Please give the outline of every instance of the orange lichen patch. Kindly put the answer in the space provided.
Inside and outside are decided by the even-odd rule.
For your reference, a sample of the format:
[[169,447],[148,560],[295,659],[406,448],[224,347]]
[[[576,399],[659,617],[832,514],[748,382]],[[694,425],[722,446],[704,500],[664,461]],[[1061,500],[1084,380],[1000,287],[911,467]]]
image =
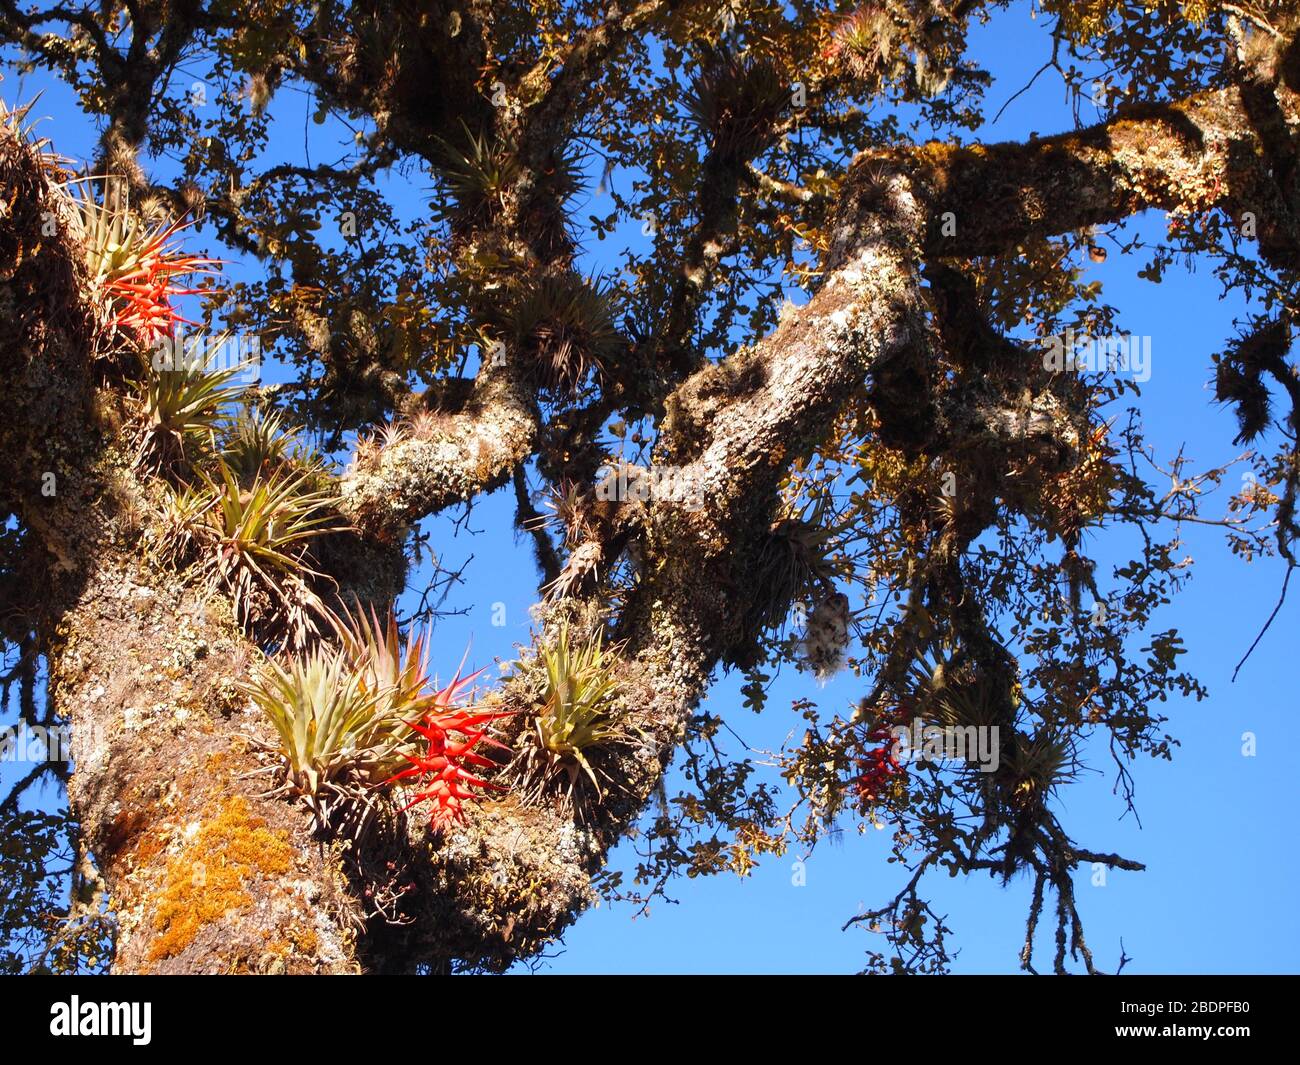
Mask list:
[[318,934],[314,930],[290,928],[285,937],[276,940],[269,945],[263,960],[283,961],[291,956],[312,957],[316,955],[320,946]]
[[313,930],[298,930],[290,929],[290,938],[298,953],[310,956],[317,954],[320,948],[319,935]]
[[148,867],[166,846],[167,840],[165,834],[160,831],[146,831],[140,835],[132,851],[131,857],[136,867]]
[[204,822],[191,841],[169,863],[154,919],[156,929],[161,933],[150,949],[149,956],[152,961],[174,956],[186,948],[204,926],[221,919],[228,912],[248,909],[254,902],[248,889],[250,881],[260,876],[281,876],[290,870],[293,854],[285,833],[268,829],[265,821],[251,813],[245,798],[234,796],[226,800],[216,817]]

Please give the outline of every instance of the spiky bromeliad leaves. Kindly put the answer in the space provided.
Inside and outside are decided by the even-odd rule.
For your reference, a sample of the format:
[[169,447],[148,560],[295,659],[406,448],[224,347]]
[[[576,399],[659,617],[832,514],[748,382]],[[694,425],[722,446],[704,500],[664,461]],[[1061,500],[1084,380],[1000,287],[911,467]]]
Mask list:
[[827,56],[839,58],[853,76],[864,81],[896,72],[903,64],[901,45],[906,34],[883,5],[863,4],[835,27]]
[[187,367],[146,371],[148,375],[142,402],[143,423],[139,436],[137,462],[156,470],[175,471],[186,465],[187,457],[210,447],[217,428],[229,406],[238,400],[242,391],[240,386],[231,384],[243,368],[239,366],[221,370]]
[[[13,383],[10,416],[0,420],[10,527],[0,541],[5,639],[17,641],[34,677],[47,656],[48,686],[25,680],[24,711],[44,693],[75,717],[78,727],[108,724],[112,758],[80,760],[77,796],[88,842],[117,836],[135,782],[194,753],[188,730],[152,730],[147,745],[115,727],[118,692],[163,708],[176,696],[166,670],[133,671],[123,648],[194,628],[225,637],[226,581],[171,602],[165,594],[113,617],[105,633],[101,596],[125,575],[169,591],[177,583],[116,533],[132,528],[129,509],[171,502],[179,554],[195,575],[260,572],[294,596],[331,580],[366,595],[398,579],[405,533],[515,476],[589,485],[609,436],[660,462],[707,471],[709,506],[687,514],[680,501],[657,496],[640,508],[589,507],[566,524],[579,594],[538,610],[538,647],[553,647],[560,619],[602,607],[636,652],[613,666],[623,690],[586,716],[587,739],[614,725],[647,729],[646,750],[667,759],[678,742],[709,744],[723,720],[696,712],[729,654],[784,660],[791,650],[777,622],[743,625],[757,605],[775,620],[793,596],[815,606],[836,662],[852,624],[855,675],[872,685],[872,708],[906,705],[919,602],[989,675],[989,698],[948,664],[942,692],[917,695],[922,720],[1011,715],[1018,735],[1106,728],[1118,758],[1168,751],[1162,716],[1147,707],[1201,689],[1171,662],[1166,642],[1144,663],[1136,635],[1182,582],[1176,549],[1147,532],[1182,509],[1108,472],[1142,465],[1137,435],[1114,458],[1076,441],[1091,411],[1008,335],[1048,337],[1071,325],[1102,337],[1119,319],[1076,266],[1095,228],[1143,209],[1187,219],[1178,238],[1229,285],[1246,291],[1249,315],[1293,308],[1292,144],[1278,134],[1295,123],[1294,4],[1247,5],[1244,46],[1221,54],[1226,19],[1205,4],[1121,5],[1042,0],[1038,22],[1067,65],[1100,58],[1124,76],[1123,98],[1138,105],[1090,130],[1000,145],[970,69],[983,46],[966,45],[982,5],[856,0],[839,5],[478,5],[449,19],[425,5],[324,5],[304,29],[301,18],[171,19],[158,44],[158,62],[122,63],[130,33],[114,6],[22,9],[0,32],[16,51],[80,89],[75,96],[105,133],[97,154],[126,175],[147,223],[109,252],[108,268],[127,288],[88,290],[82,241],[48,232],[47,208],[74,209],[22,139],[0,129],[0,356]],[[444,407],[429,447],[363,447],[339,486],[359,533],[309,556],[310,537],[267,559],[245,551],[222,502],[231,493],[199,424],[169,485],[132,466],[136,442],[88,421],[136,398],[126,350],[174,324],[188,302],[178,261],[131,278],[135,245],[150,249],[151,205],[204,200],[213,232],[241,255],[240,326],[290,329],[278,350],[294,411],[340,443],[387,421],[421,441],[413,410]],[[400,937],[332,923],[354,910],[324,863],[295,863],[275,902],[228,921],[220,944],[176,958],[176,969],[238,965],[248,941],[290,942],[300,968],[350,967],[383,954],[394,967],[502,965],[549,943],[589,899],[589,875],[602,854],[572,847],[555,785],[581,786],[591,838],[613,844],[652,796],[658,778],[653,755],[582,739],[535,712],[555,700],[541,653],[504,687],[499,704],[533,711],[511,724],[548,773],[544,809],[504,803],[481,820],[466,806],[465,845],[403,855],[398,871],[439,894]],[[1010,751],[998,781],[911,767],[898,858],[955,870],[987,869],[989,851],[1019,825],[1024,868],[1059,875],[1060,954],[1081,945],[1069,878],[1090,853],[1059,836],[1042,802],[1044,781]],[[756,832],[813,847],[851,778],[867,718],[847,724],[801,699],[811,736],[786,779],[809,797],[805,830],[771,804],[764,765],[718,753],[674,806],[715,840],[655,847],[642,866],[655,894],[681,868],[704,869],[733,840],[749,850]],[[481,376],[460,361],[467,332],[573,262],[579,238],[612,239],[619,297],[641,317],[635,359],[572,360],[563,314],[492,338],[523,340],[507,353],[510,373]],[[199,130],[176,108],[176,77],[262,76],[265,59],[319,98],[325,144],[341,120],[360,134],[327,164],[277,156],[297,111],[262,110],[267,85],[253,85],[250,109],[234,92],[217,93]],[[831,497],[850,572],[808,578],[798,539],[768,541],[779,490],[789,499]],[[1123,606],[1098,626],[1059,595],[1063,575],[1087,588],[1089,569],[1076,540],[1104,522],[1141,532],[1142,546],[1128,567],[1097,568],[1098,601]],[[250,498],[302,466],[275,455],[276,440],[236,441],[216,427],[231,482]],[[128,921],[165,872],[134,826],[104,873]],[[486,721],[402,722],[431,780]],[[461,150],[434,164],[447,227],[407,218],[398,194],[443,138]],[[562,192],[578,184],[566,148],[599,153],[610,181],[585,224]],[[296,884],[337,890],[341,905],[319,912],[320,949],[297,945]],[[283,606],[254,578],[254,643],[284,656]],[[1294,517],[1294,438],[1255,465]],[[51,454],[78,480],[49,497],[34,495],[32,455]],[[346,202],[366,218],[367,239],[333,240],[320,208]],[[1258,375],[1243,362],[1227,393],[1256,401],[1247,424],[1289,433],[1259,405]],[[914,937],[927,913],[915,882],[883,923]],[[228,774],[188,774],[190,810],[231,796]],[[372,641],[393,688],[416,686],[387,628]],[[142,968],[150,948],[148,921],[126,938],[116,965]],[[970,299],[943,281],[920,282],[940,262],[971,277]],[[530,389],[529,358],[577,369]],[[80,538],[76,558],[59,534],[98,521],[113,535]],[[514,828],[531,830],[527,855],[501,863]],[[1109,404],[1124,388],[1080,382],[1080,396]],[[952,471],[960,488],[935,513],[936,480]],[[378,692],[351,658],[339,681]],[[768,604],[755,571],[786,573]],[[992,809],[997,829],[977,840],[967,828]],[[951,75],[952,92],[899,111]],[[630,223],[652,215],[656,239],[648,247]],[[1007,699],[1009,676],[1023,677],[1025,706]],[[922,944],[905,942],[894,960],[910,968]],[[1252,552],[1260,542],[1252,526],[1229,527]],[[806,289],[769,330],[780,297]],[[1053,534],[1065,542],[1072,574],[1062,574]],[[508,884],[481,888],[497,867],[509,866]],[[465,763],[484,782],[513,774]],[[1174,476],[1179,501],[1201,481]]]
[[[435,205],[435,213],[449,223],[457,240],[489,226],[505,206],[506,198],[522,174],[519,161],[509,149],[485,134],[477,134],[461,123],[463,148],[439,138],[440,150],[433,169],[450,199]],[[564,204],[582,188],[582,171],[578,154],[558,149],[536,174],[521,214],[537,249],[548,257],[570,245]]]
[[221,456],[240,482],[247,483],[261,476],[265,477],[295,461],[310,461],[297,428],[286,426],[282,412],[245,407],[223,426]]
[[514,289],[491,315],[490,325],[504,334],[526,362],[539,386],[559,395],[573,395],[579,391],[593,373],[600,376],[625,345],[618,327],[610,289],[598,279],[586,279],[570,269],[530,278]]
[[510,776],[518,782],[518,791],[525,801],[536,804],[558,794],[562,803],[581,812],[582,806],[577,800],[583,776],[588,780],[598,796],[602,794],[599,769],[593,764],[594,751],[632,738],[627,726],[620,720],[616,696],[617,683],[612,669],[617,661],[616,650],[604,647],[600,633],[574,646],[568,625],[562,627],[553,643],[542,647],[532,661],[519,663],[522,670],[542,666],[540,701],[531,711],[531,728],[520,737],[518,751],[510,768]]
[[707,52],[691,91],[683,98],[688,118],[709,140],[716,158],[733,163],[743,163],[758,155],[772,143],[777,120],[790,99],[790,88],[774,64],[764,59],[738,55],[734,51],[714,48]]
[[391,766],[393,724],[385,712],[384,693],[368,687],[342,654],[319,648],[305,658],[292,660],[287,667],[269,659],[253,682],[241,687],[272,723],[278,735],[285,768],[284,791],[299,796],[313,809],[322,825],[328,822],[331,808],[340,801],[356,798],[364,785],[377,783]]
[[754,598],[745,628],[751,635],[782,627],[788,616],[792,604],[804,597],[820,599],[833,591],[835,578],[846,574],[847,568],[839,553],[839,530],[824,524],[822,508],[806,505],[801,509],[775,521],[756,552],[756,564],[747,577],[763,594]]
[[1073,776],[1074,746],[1072,739],[1065,734],[1040,731],[1031,736],[1017,733],[1013,743],[1007,745],[1003,763],[1004,771],[997,774],[997,783],[1003,788],[1007,801],[1012,808],[1021,811],[1040,808],[1055,790]]
[[321,576],[311,566],[310,545],[315,538],[345,528],[335,517],[335,497],[329,492],[316,489],[311,471],[282,469],[267,477],[258,475],[249,487],[242,487],[230,466],[218,458],[216,479],[200,474],[212,503],[189,531],[204,552],[201,564],[211,586],[224,588],[231,596],[236,620],[246,628],[264,631],[293,647],[303,647],[328,616],[321,600],[310,583]]
[[504,747],[485,732],[492,721],[511,715],[511,711],[480,710],[458,704],[482,671],[461,679],[458,673],[447,686],[436,689],[429,672],[427,632],[411,637],[403,648],[395,613],[391,609],[383,624],[373,610],[368,613],[359,608],[346,614],[336,626],[346,655],[363,687],[376,693],[391,733],[387,751],[398,760],[384,782],[414,788],[414,796],[404,809],[430,802],[430,826],[436,833],[461,820],[465,803],[482,799],[491,790],[504,790],[503,785],[481,778],[476,771],[496,767],[497,763],[475,750],[480,744]]
[[[449,685],[438,689],[429,668],[429,635],[427,631],[409,635],[404,641],[392,606],[383,622],[372,608],[368,611],[359,606],[334,618],[334,627],[348,661],[368,689],[383,694],[389,718],[403,723],[403,740],[410,740],[404,726],[418,722],[422,717],[447,713],[457,709],[457,701],[481,674],[481,670],[462,680],[458,674]],[[482,714],[485,720],[509,715],[507,711]]]
[[445,140],[440,140],[440,157],[435,163],[435,172],[451,200],[436,206],[435,211],[457,229],[467,232],[488,225],[503,206],[503,198],[519,175],[519,161],[487,135],[476,134],[462,123],[464,148],[459,147]]
[[178,324],[187,323],[171,303],[176,298],[206,291],[176,283],[181,278],[217,273],[218,261],[204,256],[182,254],[174,237],[186,226],[179,220],[150,226],[125,207],[100,202],[89,180],[78,183],[79,194],[72,198],[77,207],[83,243],[92,280],[104,301],[109,321],[115,330],[132,335],[139,344],[151,345],[160,338],[171,336]]
[[1007,836],[1002,846],[1002,878],[1007,880],[1026,867],[1059,850],[1063,834],[1047,804],[1058,788],[1076,777],[1076,752],[1074,740],[1065,733],[1041,726],[1031,736],[1017,731],[1010,742],[1002,744],[1001,765],[986,779],[985,832],[1004,828]]
[[330,814],[345,805],[364,810],[372,788],[412,779],[420,789],[406,808],[431,800],[433,827],[438,830],[459,819],[464,802],[481,798],[488,789],[500,788],[469,771],[495,764],[472,749],[481,742],[496,743],[485,735],[484,726],[504,713],[461,711],[455,703],[479,673],[436,690],[429,674],[426,633],[403,642],[392,608],[383,624],[375,613],[359,609],[331,619],[341,645],[336,651],[319,647],[285,667],[270,659],[246,691],[276,727],[285,768],[284,789],[305,799],[323,825],[330,824]]

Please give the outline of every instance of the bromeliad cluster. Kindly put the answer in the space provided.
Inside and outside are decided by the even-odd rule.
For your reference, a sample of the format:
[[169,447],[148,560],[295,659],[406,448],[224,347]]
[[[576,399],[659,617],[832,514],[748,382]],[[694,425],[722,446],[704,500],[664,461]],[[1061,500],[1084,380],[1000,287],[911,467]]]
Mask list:
[[[236,622],[263,645],[300,650],[310,646],[332,618],[322,598],[330,581],[312,565],[318,539],[346,528],[337,512],[335,486],[321,459],[298,443],[296,431],[283,429],[277,414],[247,410],[231,415],[229,407],[239,392],[221,385],[222,375],[193,370],[160,371],[157,382],[149,386],[146,419],[141,433],[140,458],[170,475],[164,498],[166,532],[160,537],[160,559],[182,569],[192,566],[209,589],[229,595]],[[183,382],[168,381],[179,374]]]
[[607,753],[611,747],[634,740],[638,730],[628,724],[617,699],[617,648],[604,647],[600,632],[580,637],[564,625],[551,642],[540,647],[535,655],[516,662],[516,675],[535,685],[536,701],[526,712],[529,726],[521,734],[516,753],[507,770],[523,802],[535,805],[557,800],[562,808],[585,815],[585,790],[589,789],[597,799],[603,795],[600,778],[610,779],[599,767],[598,751]]
[[313,549],[321,537],[346,527],[339,516],[334,481],[322,459],[305,446],[277,412],[258,409],[239,380],[251,364],[228,359],[232,346],[242,359],[242,349],[228,333],[186,339],[178,327],[188,323],[173,303],[179,298],[214,290],[186,287],[180,279],[217,272],[218,260],[182,253],[176,237],[186,227],[181,221],[149,222],[126,203],[123,180],[111,177],[66,182],[68,205],[99,310],[99,332],[122,358],[116,369],[137,391],[129,409],[135,466],[161,479],[163,492],[149,495],[159,519],[145,533],[155,559],[182,571],[191,568],[210,592],[229,594],[236,623],[265,647],[304,649],[319,635],[328,614],[322,595],[329,579],[313,568]]
[[175,298],[200,294],[205,290],[179,284],[178,279],[216,273],[219,261],[203,256],[182,254],[175,237],[187,225],[179,220],[148,225],[123,204],[114,203],[112,182],[106,180],[102,202],[91,180],[76,182],[79,194],[73,197],[92,281],[100,295],[113,331],[128,334],[146,346],[173,334],[178,324],[188,323],[172,305]]
[[361,610],[334,619],[341,648],[334,651],[319,649],[286,669],[270,660],[246,691],[276,728],[284,764],[283,789],[307,802],[323,826],[331,823],[334,811],[366,809],[373,790],[400,782],[417,789],[407,808],[431,802],[431,825],[436,832],[461,819],[464,805],[500,788],[478,774],[495,764],[476,749],[481,745],[502,746],[486,734],[488,724],[505,713],[462,708],[461,700],[478,673],[437,688],[429,672],[427,634],[418,634],[403,641],[392,609],[385,622]]

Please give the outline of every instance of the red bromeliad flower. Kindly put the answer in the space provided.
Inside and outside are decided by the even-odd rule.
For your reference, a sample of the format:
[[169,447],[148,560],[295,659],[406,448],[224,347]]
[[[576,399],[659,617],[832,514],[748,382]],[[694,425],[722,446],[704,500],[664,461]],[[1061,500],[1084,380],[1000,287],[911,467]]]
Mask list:
[[859,802],[865,806],[873,806],[897,793],[900,778],[906,778],[907,769],[899,763],[896,752],[896,739],[891,730],[895,717],[901,717],[903,708],[899,707],[897,711],[884,713],[876,726],[866,734],[866,741],[878,744],[856,759],[860,771],[852,783]]
[[206,290],[175,284],[175,278],[216,272],[219,261],[203,256],[179,254],[175,246],[167,243],[183,225],[175,221],[164,228],[147,236],[135,254],[137,258],[132,268],[121,274],[108,276],[105,280],[105,291],[114,300],[113,320],[118,329],[131,331],[144,343],[151,344],[159,338],[172,335],[179,324],[196,324],[178,314],[171,302],[176,297],[199,294]]
[[106,189],[104,203],[99,202],[93,183],[82,183],[75,202],[80,215],[81,233],[90,272],[106,303],[112,323],[118,330],[131,332],[146,345],[173,334],[177,324],[194,324],[181,317],[170,302],[176,297],[199,294],[203,291],[176,283],[180,277],[216,273],[221,261],[202,256],[181,254],[175,237],[187,224],[180,221],[150,225],[126,209],[111,202]]
[[502,786],[483,779],[469,770],[493,767],[494,762],[473,749],[481,743],[505,748],[486,734],[485,727],[492,720],[510,715],[510,711],[478,712],[456,708],[455,703],[462,690],[482,674],[482,669],[464,680],[456,679],[431,697],[431,707],[421,721],[411,723],[411,727],[426,739],[425,750],[422,756],[405,756],[412,765],[388,778],[385,784],[412,777],[422,787],[404,810],[427,800],[432,803],[431,826],[436,832],[461,819],[463,802],[482,799],[484,790],[505,790]]

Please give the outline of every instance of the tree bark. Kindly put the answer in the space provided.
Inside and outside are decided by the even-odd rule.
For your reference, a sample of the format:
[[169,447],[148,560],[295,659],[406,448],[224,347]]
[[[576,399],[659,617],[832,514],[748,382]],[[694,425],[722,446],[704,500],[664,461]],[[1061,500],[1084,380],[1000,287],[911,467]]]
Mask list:
[[[147,500],[159,488],[134,468],[129,438],[130,403],[97,356],[96,323],[74,243],[38,237],[44,218],[68,211],[38,155],[10,131],[0,128],[0,267],[19,304],[0,315],[0,360],[14,415],[0,425],[0,476],[5,501],[48,554],[44,633],[51,700],[71,722],[75,765],[69,796],[112,896],[120,932],[115,968],[123,972],[318,972],[501,969],[544,948],[595,900],[591,881],[651,795],[718,665],[744,643],[745,547],[765,530],[782,473],[824,441],[845,401],[933,343],[919,276],[925,258],[994,254],[1026,239],[1117,219],[1146,207],[1216,206],[1258,212],[1266,251],[1295,246],[1295,190],[1278,166],[1278,130],[1261,135],[1259,115],[1271,113],[1245,90],[1224,89],[1029,144],[866,153],[849,171],[831,228],[823,285],[804,308],[789,311],[771,335],[686,379],[668,399],[655,461],[697,486],[705,508],[675,497],[627,503],[617,529],[641,536],[644,576],[620,619],[619,702],[641,741],[616,748],[605,768],[616,785],[584,814],[526,807],[509,795],[471,806],[463,823],[435,836],[420,815],[379,809],[372,829],[350,845],[322,835],[303,806],[273,797],[254,743],[270,731],[236,690],[263,655],[236,627],[225,599],[156,564]],[[363,544],[393,545],[410,522],[507,481],[535,451],[539,415],[511,375],[486,366],[467,405],[359,459],[341,482],[342,508]],[[1289,130],[1299,117],[1293,45],[1279,62],[1269,97]],[[574,618],[581,605],[564,602],[543,613],[543,634]],[[619,25],[634,28],[668,5],[646,3]],[[599,35],[572,53],[575,63],[610,47]],[[489,697],[509,707],[513,681]],[[55,473],[57,491],[43,495],[44,473]],[[428,150],[427,131],[406,132]]]

